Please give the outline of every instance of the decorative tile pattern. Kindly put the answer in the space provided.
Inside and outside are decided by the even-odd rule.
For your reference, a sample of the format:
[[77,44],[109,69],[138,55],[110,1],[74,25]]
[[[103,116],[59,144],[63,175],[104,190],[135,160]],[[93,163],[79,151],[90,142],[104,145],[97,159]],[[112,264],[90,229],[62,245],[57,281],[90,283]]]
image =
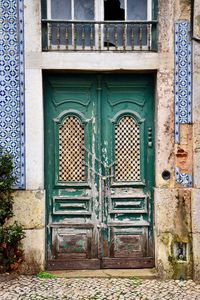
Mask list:
[[23,0],[1,0],[0,3],[0,145],[8,152],[12,154],[14,158],[15,174],[17,178],[16,188],[25,188],[25,172],[24,149],[24,72],[24,43],[23,28],[24,24],[23,17]]
[[175,24],[175,142],[178,143],[180,139],[179,126],[180,123],[191,123],[192,119],[192,70],[191,72],[192,64],[192,57],[191,40],[189,32],[190,28],[190,25],[188,21],[180,21]]
[[[187,124],[192,122],[192,50],[190,32],[190,25],[188,21],[183,20],[175,23],[175,143],[179,144],[180,140],[180,124]],[[177,167],[175,173],[176,182],[186,187],[192,187],[192,175],[184,173],[182,175]]]
[[179,168],[176,168],[175,174],[176,180],[177,183],[183,185],[185,187],[192,187],[192,175],[185,173],[181,173],[179,172]]

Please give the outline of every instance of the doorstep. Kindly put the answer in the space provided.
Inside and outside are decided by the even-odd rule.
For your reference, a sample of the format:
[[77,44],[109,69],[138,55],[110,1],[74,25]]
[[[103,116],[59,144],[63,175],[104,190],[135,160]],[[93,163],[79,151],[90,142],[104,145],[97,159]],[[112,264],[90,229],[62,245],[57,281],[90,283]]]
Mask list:
[[111,269],[91,270],[60,270],[48,271],[48,273],[55,275],[58,277],[69,278],[130,278],[134,277],[144,279],[153,279],[157,278],[157,274],[155,268],[150,268],[152,269]]

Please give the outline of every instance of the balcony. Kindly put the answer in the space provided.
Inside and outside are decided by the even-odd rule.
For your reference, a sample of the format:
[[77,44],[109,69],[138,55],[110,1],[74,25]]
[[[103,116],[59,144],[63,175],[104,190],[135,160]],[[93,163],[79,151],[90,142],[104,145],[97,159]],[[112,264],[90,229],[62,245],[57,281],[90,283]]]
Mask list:
[[55,20],[42,20],[42,47],[43,51],[90,51],[100,51],[98,52],[107,51],[121,52],[140,51],[157,51],[157,21],[90,21],[77,21]]

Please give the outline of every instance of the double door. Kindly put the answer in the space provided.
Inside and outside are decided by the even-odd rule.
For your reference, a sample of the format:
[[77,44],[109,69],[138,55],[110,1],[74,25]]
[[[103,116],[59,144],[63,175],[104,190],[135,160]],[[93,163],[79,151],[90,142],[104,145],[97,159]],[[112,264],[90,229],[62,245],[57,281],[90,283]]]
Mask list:
[[45,177],[47,224],[46,236],[47,244],[47,268],[52,269],[65,269],[128,268],[150,267],[154,266],[153,251],[153,191],[154,169],[154,123],[153,78],[148,75],[104,74],[47,74],[44,79],[45,148]]

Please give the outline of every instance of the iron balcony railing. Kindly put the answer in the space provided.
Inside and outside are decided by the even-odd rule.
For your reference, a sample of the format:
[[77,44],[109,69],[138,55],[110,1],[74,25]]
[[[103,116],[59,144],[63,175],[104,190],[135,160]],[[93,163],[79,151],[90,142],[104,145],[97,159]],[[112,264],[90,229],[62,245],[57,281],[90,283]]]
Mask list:
[[55,20],[42,20],[42,25],[43,51],[125,51],[157,51],[157,21],[100,21],[102,22],[94,21],[77,21]]

